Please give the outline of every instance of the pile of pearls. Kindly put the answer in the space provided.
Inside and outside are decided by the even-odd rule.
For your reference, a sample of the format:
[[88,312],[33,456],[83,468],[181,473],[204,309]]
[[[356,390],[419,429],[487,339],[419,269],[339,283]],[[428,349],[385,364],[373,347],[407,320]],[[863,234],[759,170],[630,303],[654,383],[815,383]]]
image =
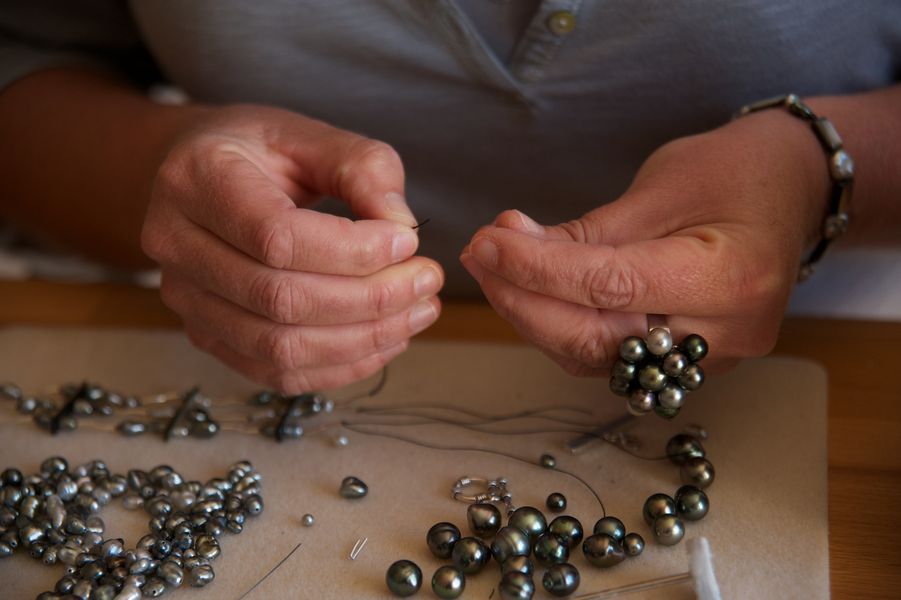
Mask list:
[[633,415],[640,416],[653,411],[659,416],[670,419],[676,416],[683,406],[687,393],[699,389],[704,381],[704,372],[698,364],[708,353],[708,344],[699,334],[690,334],[678,344],[674,345],[672,336],[667,329],[658,327],[651,330],[646,339],[631,336],[624,339],[619,350],[620,357],[614,364],[611,371],[610,388],[615,394],[627,397],[627,408]]
[[[259,474],[248,461],[234,463],[225,478],[215,478],[204,483],[186,480],[169,466],[158,466],[149,471],[132,469],[125,476],[111,473],[103,461],[95,460],[71,469],[65,459],[57,456],[45,459],[38,474],[26,476],[18,469],[8,468],[0,474],[0,559],[22,550],[47,565],[61,563],[66,566],[66,574],[58,580],[53,590],[39,594],[38,600],[69,598],[80,600],[138,600],[141,596],[156,597],[187,582],[192,587],[203,587],[213,580],[215,574],[210,563],[221,553],[218,539],[224,532],[241,533],[246,519],[263,511]],[[122,538],[104,538],[105,524],[98,514],[103,506],[120,496],[126,509],[143,508],[150,516],[148,534],[141,538],[134,549],[127,549]]]

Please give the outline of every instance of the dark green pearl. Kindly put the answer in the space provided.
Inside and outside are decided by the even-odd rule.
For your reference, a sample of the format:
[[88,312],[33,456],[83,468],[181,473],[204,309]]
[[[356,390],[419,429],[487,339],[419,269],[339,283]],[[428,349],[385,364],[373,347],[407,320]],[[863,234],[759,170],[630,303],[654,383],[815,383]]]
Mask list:
[[688,391],[694,391],[698,389],[703,385],[705,378],[704,371],[699,365],[691,364],[684,371],[678,379],[679,386]]
[[640,369],[638,377],[639,384],[646,390],[656,392],[662,389],[666,383],[667,379],[666,375],[658,365],[654,364],[647,364]]
[[567,505],[566,497],[562,493],[554,492],[547,496],[546,505],[549,510],[554,513],[559,513],[566,509]]
[[598,534],[588,537],[582,544],[583,553],[588,562],[595,566],[605,568],[614,566],[620,563],[624,560],[625,556],[622,546],[618,542],[608,535],[604,534]]
[[408,560],[398,560],[389,567],[386,574],[386,583],[389,590],[398,596],[405,597],[410,596],[418,592],[422,584],[422,571],[416,564]]
[[640,555],[644,548],[645,543],[643,537],[637,533],[632,532],[626,535],[623,540],[623,547],[626,555],[632,557]]
[[606,534],[608,535],[618,542],[622,542],[623,539],[626,533],[626,528],[622,521],[615,517],[610,516],[606,516],[597,521],[593,529],[593,534]]
[[531,552],[531,547],[528,535],[518,528],[510,526],[507,526],[500,529],[496,535],[491,545],[491,551],[493,556],[498,563],[502,564],[512,557],[517,556],[528,556]]
[[562,597],[575,593],[580,585],[580,575],[576,567],[568,563],[564,563],[550,566],[543,576],[542,581],[543,586],[546,591],[553,596]]
[[453,566],[446,565],[437,569],[432,578],[431,585],[435,595],[443,600],[452,600],[458,598],[463,592],[465,588],[465,577],[462,571]]
[[645,521],[648,525],[652,525],[659,516],[666,515],[676,515],[675,502],[671,497],[665,494],[657,493],[648,497],[645,502],[643,508],[643,516]]
[[538,509],[528,506],[517,508],[510,516],[508,522],[508,526],[516,527],[528,535],[532,542],[545,532],[547,528],[547,523],[545,517]]
[[706,458],[690,458],[683,463],[680,468],[680,474],[682,482],[687,485],[693,485],[703,490],[708,488],[713,482],[715,478],[715,470],[712,464]]
[[707,341],[701,336],[697,334],[689,334],[679,343],[678,347],[686,356],[692,362],[697,362],[703,359],[707,354],[709,350]]
[[457,541],[454,545],[452,552],[451,558],[454,565],[468,575],[480,572],[491,557],[491,553],[482,541],[477,538],[471,537],[464,537]]
[[582,541],[584,534],[580,521],[572,516],[564,515],[556,518],[549,524],[548,531],[560,539],[565,544],[569,546],[580,543]]
[[689,521],[696,521],[702,519],[708,513],[710,505],[708,497],[704,491],[692,485],[686,485],[679,488],[675,495],[675,499],[677,514],[683,519]]
[[428,532],[426,538],[427,544],[432,554],[439,558],[446,559],[451,557],[454,544],[461,538],[461,532],[456,526],[448,522],[439,522],[431,527]]
[[683,522],[677,516],[669,514],[665,514],[657,518],[652,527],[655,538],[660,544],[668,546],[677,544],[683,538],[685,531]]
[[619,350],[619,354],[622,359],[629,363],[637,363],[642,361],[648,354],[648,350],[644,340],[636,336],[629,336],[622,341]]
[[511,572],[504,575],[498,587],[498,589],[501,600],[531,600],[535,592],[535,587],[534,583],[530,577],[520,572]]
[[541,466],[548,469],[552,469],[556,467],[556,459],[552,455],[548,454],[542,454],[539,460],[540,467]]
[[681,465],[688,459],[694,457],[704,458],[705,451],[700,441],[695,436],[687,434],[677,434],[668,441],[666,447],[666,453],[669,458],[674,464]]
[[512,556],[502,563],[501,568],[502,575],[515,571],[530,576],[532,576],[534,572],[534,567],[531,559],[527,556]]
[[568,546],[553,534],[547,533],[540,536],[535,543],[534,552],[535,557],[538,562],[545,567],[566,562],[569,557],[569,553]]
[[497,507],[491,504],[485,503],[476,503],[470,505],[467,509],[467,519],[470,529],[475,536],[482,537],[489,537],[494,535],[500,528],[502,519],[501,514]]

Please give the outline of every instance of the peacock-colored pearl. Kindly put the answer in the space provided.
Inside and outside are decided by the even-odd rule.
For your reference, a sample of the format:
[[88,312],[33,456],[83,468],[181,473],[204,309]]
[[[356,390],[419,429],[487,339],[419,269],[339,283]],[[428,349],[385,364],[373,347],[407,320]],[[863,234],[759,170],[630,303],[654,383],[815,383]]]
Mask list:
[[447,559],[451,557],[452,551],[455,543],[461,539],[461,532],[456,526],[448,522],[439,522],[431,527],[428,532],[426,538],[427,544],[432,554],[441,559]]
[[491,551],[493,556],[498,563],[502,564],[512,557],[517,556],[528,556],[531,552],[531,547],[529,536],[517,527],[507,526],[499,530],[491,544]]
[[386,583],[389,590],[396,595],[402,597],[407,597],[416,594],[422,586],[422,571],[416,564],[408,560],[398,560],[389,566],[386,575]]
[[625,526],[621,520],[612,516],[607,516],[598,520],[595,524],[593,530],[593,534],[606,534],[608,535],[618,542],[622,542],[626,532]]
[[638,377],[638,381],[642,388],[649,391],[657,392],[663,389],[667,381],[666,375],[658,365],[654,364],[647,364],[640,369]]
[[627,408],[631,414],[638,416],[642,416],[652,411],[656,404],[656,394],[642,388],[635,388],[629,392],[627,403]]
[[532,577],[534,571],[534,567],[531,559],[527,556],[512,556],[502,563],[501,568],[502,576],[509,572],[516,571]]
[[497,589],[499,593],[501,600],[531,600],[535,592],[535,586],[531,577],[519,572],[511,572],[504,575]]
[[547,523],[545,517],[538,509],[528,506],[517,508],[510,516],[508,522],[508,526],[516,527],[528,535],[532,542],[545,532],[547,528]]
[[566,562],[569,558],[569,550],[567,545],[554,535],[549,533],[545,533],[539,537],[536,541],[534,549],[534,555],[537,561],[545,567]]
[[690,364],[678,379],[679,386],[688,391],[694,391],[700,388],[704,384],[705,376],[703,369],[697,364]]
[[648,349],[644,340],[636,336],[629,336],[622,341],[619,350],[619,354],[622,359],[629,363],[637,363],[642,361],[648,354]]
[[431,582],[432,590],[437,597],[443,600],[452,600],[458,598],[464,591],[466,582],[464,573],[456,567],[449,565],[445,565],[437,569],[432,578]]
[[666,515],[676,515],[675,502],[671,497],[665,494],[657,493],[648,497],[645,502],[643,508],[643,516],[645,521],[648,525],[652,525],[659,516]]
[[707,354],[709,350],[707,341],[701,336],[697,334],[689,334],[678,344],[679,348],[691,362],[697,362],[703,359]]
[[468,506],[467,511],[467,519],[470,529],[475,536],[482,537],[489,537],[494,535],[500,528],[502,520],[501,514],[498,508],[492,504],[486,503],[476,503]]
[[686,485],[679,488],[676,493],[674,498],[676,505],[677,515],[683,519],[689,521],[696,521],[702,519],[708,513],[710,506],[709,498],[704,491],[692,485]]
[[580,575],[576,567],[568,563],[563,563],[549,567],[543,576],[542,581],[543,586],[546,591],[553,596],[558,597],[568,596],[576,592],[580,584]]
[[620,563],[624,560],[625,556],[622,546],[618,542],[608,535],[604,534],[597,534],[586,538],[582,545],[583,553],[588,562],[595,566],[605,568],[614,566]]
[[489,549],[480,539],[473,537],[464,537],[457,541],[454,545],[452,552],[451,558],[454,565],[468,575],[477,573],[481,571],[487,563],[491,556]]
[[578,544],[582,541],[584,534],[583,528],[579,520],[571,516],[565,515],[556,518],[549,524],[548,529],[549,532],[559,538],[562,542],[568,546],[572,546]]

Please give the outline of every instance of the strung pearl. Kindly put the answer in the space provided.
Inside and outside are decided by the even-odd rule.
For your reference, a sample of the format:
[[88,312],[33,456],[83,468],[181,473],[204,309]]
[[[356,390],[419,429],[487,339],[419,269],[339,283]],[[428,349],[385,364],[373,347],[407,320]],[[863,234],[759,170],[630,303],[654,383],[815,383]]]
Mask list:
[[663,389],[667,381],[666,375],[658,365],[654,364],[648,364],[641,368],[639,372],[638,380],[641,387],[648,391],[657,392]]
[[684,389],[688,391],[694,391],[698,389],[703,385],[705,377],[703,370],[698,364],[692,364],[687,366],[683,373],[679,376],[678,381],[679,385]]
[[648,349],[644,340],[636,336],[629,336],[622,341],[619,350],[620,357],[625,361],[629,363],[637,363],[643,360],[648,355]]
[[671,377],[679,377],[683,372],[689,363],[687,357],[682,353],[674,349],[665,356],[662,365],[663,369],[666,374]]
[[709,349],[707,342],[703,337],[697,334],[690,334],[683,339],[679,344],[679,349],[685,354],[689,361],[693,362],[697,362],[706,357]]
[[683,389],[677,385],[670,383],[666,383],[664,387],[657,394],[657,400],[662,407],[670,409],[680,409],[684,403],[685,397],[685,393]]
[[663,356],[672,350],[673,346],[673,339],[671,334],[666,328],[658,327],[653,329],[647,334],[646,342],[648,351],[657,356]]

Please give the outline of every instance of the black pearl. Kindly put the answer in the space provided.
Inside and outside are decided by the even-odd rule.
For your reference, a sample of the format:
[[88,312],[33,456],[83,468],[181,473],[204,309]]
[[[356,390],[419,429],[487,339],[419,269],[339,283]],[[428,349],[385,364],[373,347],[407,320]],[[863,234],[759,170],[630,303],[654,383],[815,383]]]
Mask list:
[[588,562],[595,566],[605,568],[615,566],[624,560],[625,556],[622,546],[615,540],[611,537],[605,534],[597,534],[586,538],[582,545],[583,553]]
[[609,388],[615,395],[622,396],[628,396],[631,388],[632,383],[631,380],[620,379],[614,377],[610,379]]
[[535,592],[535,586],[532,578],[520,572],[511,572],[504,575],[497,588],[500,596],[501,600],[531,600]]
[[697,334],[688,334],[679,344],[679,348],[691,362],[697,362],[701,360],[707,355],[709,348],[706,340],[701,336]]
[[501,514],[497,507],[492,504],[486,503],[477,503],[469,505],[467,509],[467,519],[470,529],[475,536],[482,537],[489,537],[494,535],[500,528],[502,519]]
[[493,556],[498,563],[502,564],[511,557],[518,556],[528,556],[531,552],[531,547],[529,536],[517,527],[507,526],[499,530],[491,544],[491,551]]
[[481,571],[487,563],[491,556],[490,551],[480,539],[473,537],[464,537],[457,541],[454,545],[452,552],[451,558],[454,565],[468,575],[477,573]]
[[676,378],[682,375],[685,369],[689,364],[688,358],[683,353],[676,350],[672,350],[663,358],[662,365],[663,370],[668,376]]
[[629,363],[639,363],[647,356],[648,350],[645,342],[642,338],[635,336],[629,336],[622,341],[619,350],[619,354],[622,359]]
[[571,546],[579,543],[582,541],[584,534],[580,521],[572,516],[564,515],[556,518],[549,524],[548,531],[560,539],[566,546]]
[[593,534],[606,534],[618,542],[621,542],[625,536],[626,530],[625,526],[621,520],[612,516],[607,516],[598,520],[595,524],[593,530]]
[[540,467],[541,466],[548,469],[552,469],[556,467],[556,459],[552,455],[548,454],[542,454],[539,460]]
[[633,532],[626,535],[623,540],[623,548],[627,556],[634,557],[640,555],[644,548],[645,543],[643,537],[637,533]]
[[537,509],[533,507],[525,506],[517,509],[511,514],[508,521],[508,525],[518,528],[528,535],[532,542],[545,532],[547,528],[547,523],[543,514]]
[[710,505],[708,496],[703,490],[691,485],[687,485],[679,488],[676,493],[674,498],[676,505],[677,515],[683,519],[689,521],[696,521],[702,519],[708,513]]
[[633,380],[637,373],[637,366],[633,363],[629,363],[622,359],[618,359],[613,365],[611,372],[611,377],[622,380],[629,381]]
[[653,525],[653,533],[655,538],[660,544],[668,546],[677,544],[683,538],[685,531],[683,522],[676,515],[666,514],[657,518]]
[[681,409],[679,408],[675,408],[665,407],[658,403],[653,408],[655,414],[661,417],[669,420],[675,418],[679,413]]
[[580,584],[580,575],[576,567],[568,563],[563,563],[549,567],[543,576],[542,581],[543,586],[546,591],[553,596],[558,597],[568,596],[576,592]]
[[706,458],[689,458],[680,466],[680,474],[682,482],[687,485],[693,485],[703,490],[708,488],[713,482],[715,478],[715,470],[712,464]]
[[704,384],[705,376],[703,369],[699,365],[691,364],[684,371],[678,379],[679,386],[688,391],[694,391],[700,388]]
[[646,339],[646,345],[649,352],[656,356],[665,356],[673,347],[673,339],[671,333],[666,329],[661,327],[657,327],[650,330]]
[[564,511],[567,506],[567,499],[562,493],[554,492],[549,495],[546,500],[546,507],[553,513],[559,513]]
[[638,416],[642,416],[652,411],[656,404],[656,394],[642,388],[635,388],[629,392],[627,403],[627,408],[631,414]]
[[433,576],[431,581],[432,589],[435,595],[443,600],[452,600],[458,598],[463,592],[465,588],[465,578],[464,573],[454,566],[446,565],[437,569]]
[[368,491],[368,486],[363,481],[356,477],[348,476],[342,480],[340,487],[339,492],[342,497],[352,499],[361,498],[367,495]]
[[667,379],[666,375],[658,365],[654,364],[647,364],[640,369],[638,379],[639,383],[643,389],[654,392],[660,391],[665,386]]
[[428,532],[426,538],[427,544],[432,554],[441,559],[447,559],[451,557],[452,551],[455,543],[461,539],[461,532],[456,526],[448,522],[439,522],[431,527]]
[[531,559],[527,556],[512,556],[502,563],[501,568],[502,575],[514,571],[522,573],[529,576],[532,576],[534,572],[534,567]]
[[422,571],[416,564],[408,560],[398,560],[389,566],[386,575],[386,583],[389,590],[397,596],[406,597],[410,596],[418,592],[422,584]]
[[661,407],[669,409],[679,409],[684,405],[686,392],[678,385],[671,383],[666,383],[662,389],[657,394],[657,402]]
[[694,457],[704,458],[705,451],[700,441],[695,436],[687,434],[678,434],[669,439],[666,446],[666,453],[669,458],[674,464],[681,465],[688,459]]
[[657,493],[648,497],[645,502],[643,508],[643,516],[645,521],[648,525],[652,525],[659,516],[666,515],[676,515],[675,502],[671,497],[665,494]]
[[541,565],[546,566],[563,563],[567,561],[569,557],[569,553],[568,546],[555,536],[549,533],[545,533],[536,540],[534,548],[534,554],[536,559]]

